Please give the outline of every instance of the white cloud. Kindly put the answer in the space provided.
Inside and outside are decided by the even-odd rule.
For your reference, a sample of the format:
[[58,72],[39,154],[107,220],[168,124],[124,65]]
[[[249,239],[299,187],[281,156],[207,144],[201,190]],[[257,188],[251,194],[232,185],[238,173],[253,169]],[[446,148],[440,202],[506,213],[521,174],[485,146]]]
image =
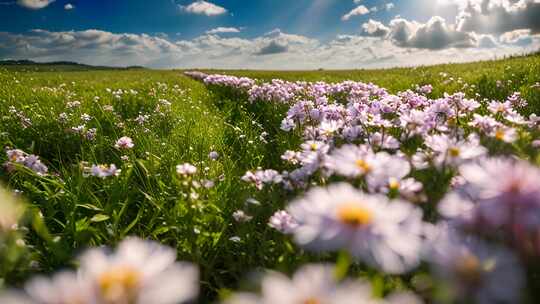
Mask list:
[[225,8],[203,0],[199,0],[195,2],[194,2],[189,5],[185,6],[180,6],[180,9],[188,13],[203,15],[210,16],[215,16],[224,14],[228,11]]
[[482,33],[495,33],[500,34],[517,30],[528,29],[535,33],[540,33],[540,0],[476,0],[462,9],[458,17],[458,29],[464,31]]
[[426,24],[422,24],[408,37],[406,41],[397,41],[409,47],[431,49],[441,49],[454,47],[461,48],[475,46],[477,42],[474,36],[469,33],[458,31],[452,25],[448,25],[443,18],[436,16],[430,19]]
[[17,0],[17,4],[26,8],[33,9],[41,9],[46,7],[52,3],[56,1],[54,0]]
[[233,27],[219,27],[206,31],[206,34],[212,34],[229,33],[237,33],[241,32],[241,30],[237,28]]
[[362,23],[362,28],[365,34],[369,36],[376,37],[386,37],[390,31],[390,29],[380,22],[370,19],[369,21],[363,24]]
[[[439,49],[422,49],[397,46],[392,40],[355,35],[341,35],[328,42],[324,42],[304,36],[285,33],[279,30],[275,30],[258,37],[247,39],[235,37],[221,37],[217,35],[205,35],[189,40],[176,40],[143,34],[113,33],[95,30],[56,32],[41,30],[35,30],[24,34],[0,32],[0,59],[29,59],[41,61],[69,60],[88,64],[117,66],[140,65],[158,68],[197,68],[305,69],[328,68],[339,69],[370,68],[469,61],[531,51],[540,46],[540,37],[532,37],[532,43],[525,46],[513,44],[500,44],[495,48],[486,48],[472,47],[466,52],[453,48]],[[526,33],[515,33],[516,38]],[[422,28],[423,24],[416,24],[417,29]],[[412,31],[409,37],[416,35],[416,31]]]
[[540,34],[533,35],[530,30],[514,30],[516,31],[507,32],[503,34],[499,37],[499,41],[504,44],[511,45],[521,46],[523,47],[527,46],[531,44],[536,40],[540,39]]
[[343,18],[340,18],[344,21],[346,21],[350,19],[351,17],[359,15],[364,15],[369,13],[370,12],[368,8],[363,5],[360,5],[353,9],[348,13],[341,17]]
[[75,8],[73,4],[69,3],[67,3],[64,7],[65,10],[71,10]]
[[385,10],[388,11],[392,10],[395,6],[395,4],[393,3],[389,3],[385,4]]

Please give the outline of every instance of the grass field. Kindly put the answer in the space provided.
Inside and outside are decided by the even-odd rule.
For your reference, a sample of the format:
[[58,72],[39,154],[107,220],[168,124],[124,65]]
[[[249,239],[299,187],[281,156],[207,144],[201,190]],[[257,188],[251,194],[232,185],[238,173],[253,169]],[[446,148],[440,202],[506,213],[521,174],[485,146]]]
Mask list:
[[[235,290],[253,289],[257,270],[270,269],[290,274],[306,263],[326,262],[335,263],[342,276],[361,277],[369,281],[376,296],[381,297],[395,291],[411,290],[428,300],[433,297],[451,302],[443,290],[426,281],[429,276],[428,266],[422,265],[416,271],[405,274],[391,274],[353,261],[345,251],[313,252],[304,249],[289,236],[269,226],[268,219],[314,185],[327,185],[344,179],[319,176],[304,188],[286,189],[276,184],[259,190],[241,179],[245,172],[259,168],[281,171],[292,169],[280,158],[286,150],[296,150],[304,142],[301,132],[284,132],[279,125],[289,109],[285,104],[248,102],[246,95],[203,83],[183,75],[183,71],[133,70],[75,70],[56,67],[54,71],[28,66],[0,68],[0,145],[6,150],[18,149],[38,157],[49,170],[40,174],[27,166],[10,163],[9,155],[1,153],[0,163],[6,163],[0,174],[3,184],[16,192],[26,208],[16,228],[1,226],[10,221],[0,218],[0,283],[5,287],[19,287],[36,274],[50,275],[61,269],[72,269],[78,266],[76,259],[87,248],[105,245],[114,247],[126,237],[134,236],[157,241],[176,250],[178,260],[191,262],[200,268],[200,291],[198,303],[209,303],[225,298]],[[493,100],[504,101],[516,91],[529,103],[518,112],[524,117],[540,113],[540,54],[502,60],[464,64],[382,70],[275,72],[269,71],[203,71],[249,77],[266,82],[276,78],[292,81],[321,81],[332,83],[350,80],[376,84],[394,94],[428,84],[434,86],[429,98],[434,100],[459,91],[482,104],[481,113],[487,113],[487,104]],[[446,193],[455,171],[430,169],[412,175],[423,184],[424,203],[418,203],[426,221],[436,221],[436,205]],[[530,143],[540,138],[539,128],[524,129],[517,127],[519,136],[512,144],[482,140],[490,155],[515,155],[537,166],[540,162],[538,148]],[[527,303],[538,302],[538,267],[534,262],[525,266],[527,281],[521,300]],[[131,149],[115,146],[121,137],[130,137],[135,145]],[[92,168],[106,171],[112,163],[122,172],[107,171],[105,175],[93,176]],[[176,166],[188,163],[196,167],[196,173],[186,173]]]

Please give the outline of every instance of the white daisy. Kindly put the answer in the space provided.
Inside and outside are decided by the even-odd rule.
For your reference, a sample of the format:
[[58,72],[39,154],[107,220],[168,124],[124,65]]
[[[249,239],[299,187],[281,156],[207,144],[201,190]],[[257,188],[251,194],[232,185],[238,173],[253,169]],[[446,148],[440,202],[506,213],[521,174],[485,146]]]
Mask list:
[[417,265],[422,243],[422,214],[421,210],[408,203],[397,200],[390,202],[386,197],[379,195],[368,195],[360,192],[348,184],[343,183],[332,185],[327,188],[316,188],[308,192],[304,198],[295,201],[289,206],[288,210],[298,223],[298,227],[294,231],[295,240],[302,246],[315,251],[330,251],[346,249],[354,256],[370,265],[391,273],[403,273]]
[[198,270],[191,264],[176,262],[176,251],[154,242],[131,238],[125,240],[120,243],[115,253],[110,254],[104,249],[92,249],[85,253],[80,260],[80,272],[83,278],[89,282],[97,303],[112,304],[143,304],[147,303],[160,304],[167,304],[182,303],[192,299],[198,294]]
[[347,177],[354,178],[365,175],[372,171],[377,163],[377,157],[369,147],[365,145],[355,146],[357,145],[343,145],[341,148],[334,150],[326,160],[327,167],[338,174]]
[[225,303],[230,304],[277,304],[330,304],[337,303],[342,304],[365,303],[367,304],[378,303],[378,301],[372,298],[370,285],[362,282],[345,282],[340,284],[335,277],[334,268],[329,265],[319,265],[316,264],[304,266],[297,271],[291,279],[284,275],[277,273],[270,273],[263,278],[260,296],[248,293],[242,293],[235,295]]

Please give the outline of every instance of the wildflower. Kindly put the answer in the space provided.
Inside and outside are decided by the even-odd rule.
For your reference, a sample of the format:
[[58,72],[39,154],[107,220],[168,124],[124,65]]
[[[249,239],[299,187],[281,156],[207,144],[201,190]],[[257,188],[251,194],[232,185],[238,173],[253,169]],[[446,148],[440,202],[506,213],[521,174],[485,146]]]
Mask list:
[[115,148],[120,149],[130,149],[134,147],[134,144],[131,138],[129,137],[124,136],[117,140],[116,145],[115,143]]
[[81,102],[79,101],[74,101],[70,102],[67,102],[66,104],[67,108],[71,108],[70,109],[79,107],[81,106]]
[[114,107],[111,105],[104,105],[103,108],[104,111],[108,112],[112,112],[114,111]]
[[283,178],[277,171],[273,170],[258,170],[254,172],[247,171],[241,179],[246,182],[251,183],[255,185],[257,189],[261,190],[265,184],[278,184],[282,182]]
[[194,166],[188,163],[183,163],[185,164],[178,165],[176,166],[176,170],[177,174],[184,176],[189,176],[193,175],[197,172],[197,168]]
[[367,174],[372,171],[377,164],[377,157],[368,146],[363,145],[359,146],[353,145],[345,145],[335,151],[328,157],[327,164],[328,168],[340,175],[347,177],[353,178]]
[[118,168],[114,165],[116,164],[107,165],[101,164],[102,165],[97,165],[93,164],[90,168],[85,168],[85,174],[104,179],[108,177],[119,176],[121,172],[121,169],[116,169]]
[[10,192],[2,187],[0,187],[0,232],[3,232],[11,230],[16,227],[18,222],[20,218],[24,212],[24,207],[21,202],[16,199],[15,194]]
[[58,119],[58,120],[60,123],[64,123],[67,122],[68,118],[68,114],[64,112],[62,113],[60,113]]
[[85,125],[80,125],[76,127],[72,127],[71,130],[74,133],[78,134],[82,134],[84,131],[86,127]]
[[142,125],[149,120],[150,116],[148,115],[139,114],[134,120],[136,122],[140,125]]
[[533,230],[540,228],[540,187],[540,170],[524,161],[514,161],[507,159],[499,159],[495,158],[464,166],[459,169],[466,183],[464,186],[470,197],[477,201],[477,211],[479,216],[488,223],[496,226],[507,225],[511,228],[515,225],[522,225]]
[[84,112],[81,116],[81,120],[85,122],[87,122],[91,120],[92,118],[91,116],[85,113]]
[[254,218],[251,216],[247,215],[244,211],[240,210],[238,210],[233,213],[233,218],[234,218],[236,222],[243,223],[251,221]]
[[378,153],[378,161],[382,164],[386,164],[383,166],[375,166],[374,168],[366,178],[368,188],[372,191],[380,190],[385,193],[392,191],[400,191],[402,181],[410,172],[410,165],[408,161],[398,156],[392,156],[386,153]]
[[296,221],[288,212],[283,210],[278,210],[280,211],[275,212],[269,220],[268,225],[282,233],[287,234],[291,233],[298,227],[298,223]]
[[21,292],[10,292],[0,295],[0,302],[8,304],[49,304],[66,303],[89,304],[95,303],[89,282],[82,278],[75,272],[64,271],[54,275],[51,279],[44,277],[36,277],[29,281],[25,286],[25,293]]
[[425,144],[433,151],[435,152],[435,160],[434,158],[435,165],[440,166],[446,165],[457,166],[465,162],[482,156],[486,154],[487,150],[481,146],[477,137],[471,136],[465,141],[459,141],[455,138],[451,138],[446,135],[434,135],[426,138]]
[[88,140],[92,141],[95,140],[97,133],[97,129],[95,128],[90,128],[84,133],[84,137]]
[[218,159],[219,157],[219,153],[215,151],[211,151],[209,154],[209,159],[214,160],[214,161]]
[[[449,284],[451,293],[456,300],[471,301],[482,304],[495,303],[519,303],[524,281],[523,271],[516,257],[506,249],[492,246],[474,238],[466,238],[451,230],[451,228],[447,228],[437,237],[431,241],[431,249],[428,255],[428,259],[434,267],[436,275]],[[502,280],[505,284],[499,284]]]
[[32,154],[28,154],[21,150],[17,149],[11,150],[5,150],[8,157],[8,161],[5,165],[8,169],[8,171],[13,169],[12,163],[20,164],[28,168],[34,172],[39,175],[46,175],[48,171],[48,167],[44,165],[41,161],[38,156]]
[[518,139],[518,135],[516,129],[502,126],[492,131],[489,135],[490,136],[496,139],[504,142],[511,143],[517,140]]
[[489,111],[494,114],[501,114],[510,113],[512,110],[512,106],[509,102],[501,103],[503,102],[493,101],[489,103],[488,108]]
[[80,258],[80,272],[83,278],[90,282],[92,291],[98,303],[112,304],[121,303],[135,303],[139,304],[150,303],[163,304],[185,302],[194,298],[198,292],[197,281],[198,274],[195,267],[186,263],[176,262],[176,251],[154,242],[134,238],[130,238],[121,242],[115,253],[109,254],[103,249],[91,249]]
[[347,184],[334,184],[326,188],[316,188],[311,190],[302,198],[295,201],[288,207],[288,211],[298,222],[298,227],[294,232],[296,242],[308,249],[319,251],[330,251],[342,249],[346,249],[354,256],[370,265],[390,273],[402,273],[417,265],[422,242],[421,238],[422,228],[422,212],[411,204],[397,200],[390,202],[385,196],[363,194]]
[[287,150],[281,157],[281,159],[288,162],[292,164],[296,164],[300,161],[298,159],[299,153],[295,152],[296,151]]
[[264,276],[261,286],[261,295],[246,293],[242,293],[235,295],[224,303],[231,304],[253,304],[257,303],[266,304],[272,304],[276,303],[285,304],[291,304],[337,303],[343,304],[362,303],[377,303],[372,297],[371,287],[367,283],[361,282],[344,282],[340,284],[335,277],[333,267],[329,265],[312,264],[308,264],[299,269],[291,279],[279,273],[271,273]]

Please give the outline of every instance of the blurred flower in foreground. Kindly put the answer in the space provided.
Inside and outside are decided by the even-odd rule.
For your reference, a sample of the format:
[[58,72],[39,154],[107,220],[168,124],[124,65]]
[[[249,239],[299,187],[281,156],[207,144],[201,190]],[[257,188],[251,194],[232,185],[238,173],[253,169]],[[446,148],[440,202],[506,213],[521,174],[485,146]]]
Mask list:
[[371,289],[368,284],[359,282],[345,282],[340,284],[335,277],[333,266],[327,265],[313,265],[306,265],[299,269],[294,275],[292,279],[278,273],[270,273],[263,278],[261,289],[261,296],[249,293],[238,293],[224,303],[229,304],[252,304],[256,303],[265,304],[314,304],[339,303],[343,304],[354,303],[377,303],[379,302],[371,297]]
[[445,226],[439,226],[440,230],[436,237],[432,238],[426,258],[434,265],[436,275],[449,285],[452,297],[471,303],[487,304],[492,303],[518,303],[524,283],[523,271],[516,257],[509,251],[503,248],[493,246],[475,238],[462,236]]
[[340,282],[337,280],[334,267],[330,265],[316,264],[310,264],[302,266],[293,276],[291,279],[281,273],[272,272],[264,276],[261,285],[261,294],[247,293],[239,293],[235,294],[224,303],[227,304],[317,304],[382,304],[386,303],[391,304],[419,304],[423,302],[420,299],[411,293],[404,292],[391,294],[385,299],[377,299],[372,296],[373,292],[369,283],[359,280],[357,281],[347,280]]
[[193,175],[197,172],[197,168],[194,166],[188,163],[184,163],[184,164],[176,166],[176,170],[177,174],[184,176],[188,176]]
[[441,203],[438,211],[447,218],[466,228],[472,228],[478,232],[493,236],[494,231],[503,232],[503,236],[512,244],[528,254],[540,254],[540,242],[538,242],[538,231],[540,231],[540,169],[524,161],[501,158],[493,158],[462,166],[459,171],[465,183],[457,191],[448,195]]
[[108,254],[104,249],[92,249],[82,256],[80,272],[82,276],[91,282],[91,287],[99,302],[108,304],[119,303],[175,303],[187,301],[195,297],[198,289],[198,280],[197,269],[189,264],[176,262],[176,251],[154,242],[131,238],[121,242],[114,254]]
[[14,194],[6,190],[0,186],[0,232],[5,231],[11,230],[16,227],[18,222],[20,218],[24,212],[24,207],[22,203],[18,202]]
[[170,304],[183,303],[194,299],[198,292],[198,271],[192,264],[176,262],[176,251],[157,243],[134,238],[121,241],[115,253],[110,253],[104,249],[89,249],[80,260],[80,268],[77,273],[69,272],[60,273],[49,279],[39,277],[30,281],[25,287],[25,293],[11,292],[0,297],[0,303],[13,304],[29,303],[42,304],[144,304],[148,303],[159,304]]
[[403,273],[416,266],[419,261],[419,255],[422,246],[423,230],[422,211],[411,204],[398,200],[390,201],[383,195],[370,195],[360,192],[347,183],[331,185],[327,188],[316,188],[308,192],[304,198],[295,201],[288,207],[288,211],[298,223],[298,227],[294,231],[295,241],[308,249],[316,251],[331,251],[346,249],[354,256],[370,265],[389,273]]

